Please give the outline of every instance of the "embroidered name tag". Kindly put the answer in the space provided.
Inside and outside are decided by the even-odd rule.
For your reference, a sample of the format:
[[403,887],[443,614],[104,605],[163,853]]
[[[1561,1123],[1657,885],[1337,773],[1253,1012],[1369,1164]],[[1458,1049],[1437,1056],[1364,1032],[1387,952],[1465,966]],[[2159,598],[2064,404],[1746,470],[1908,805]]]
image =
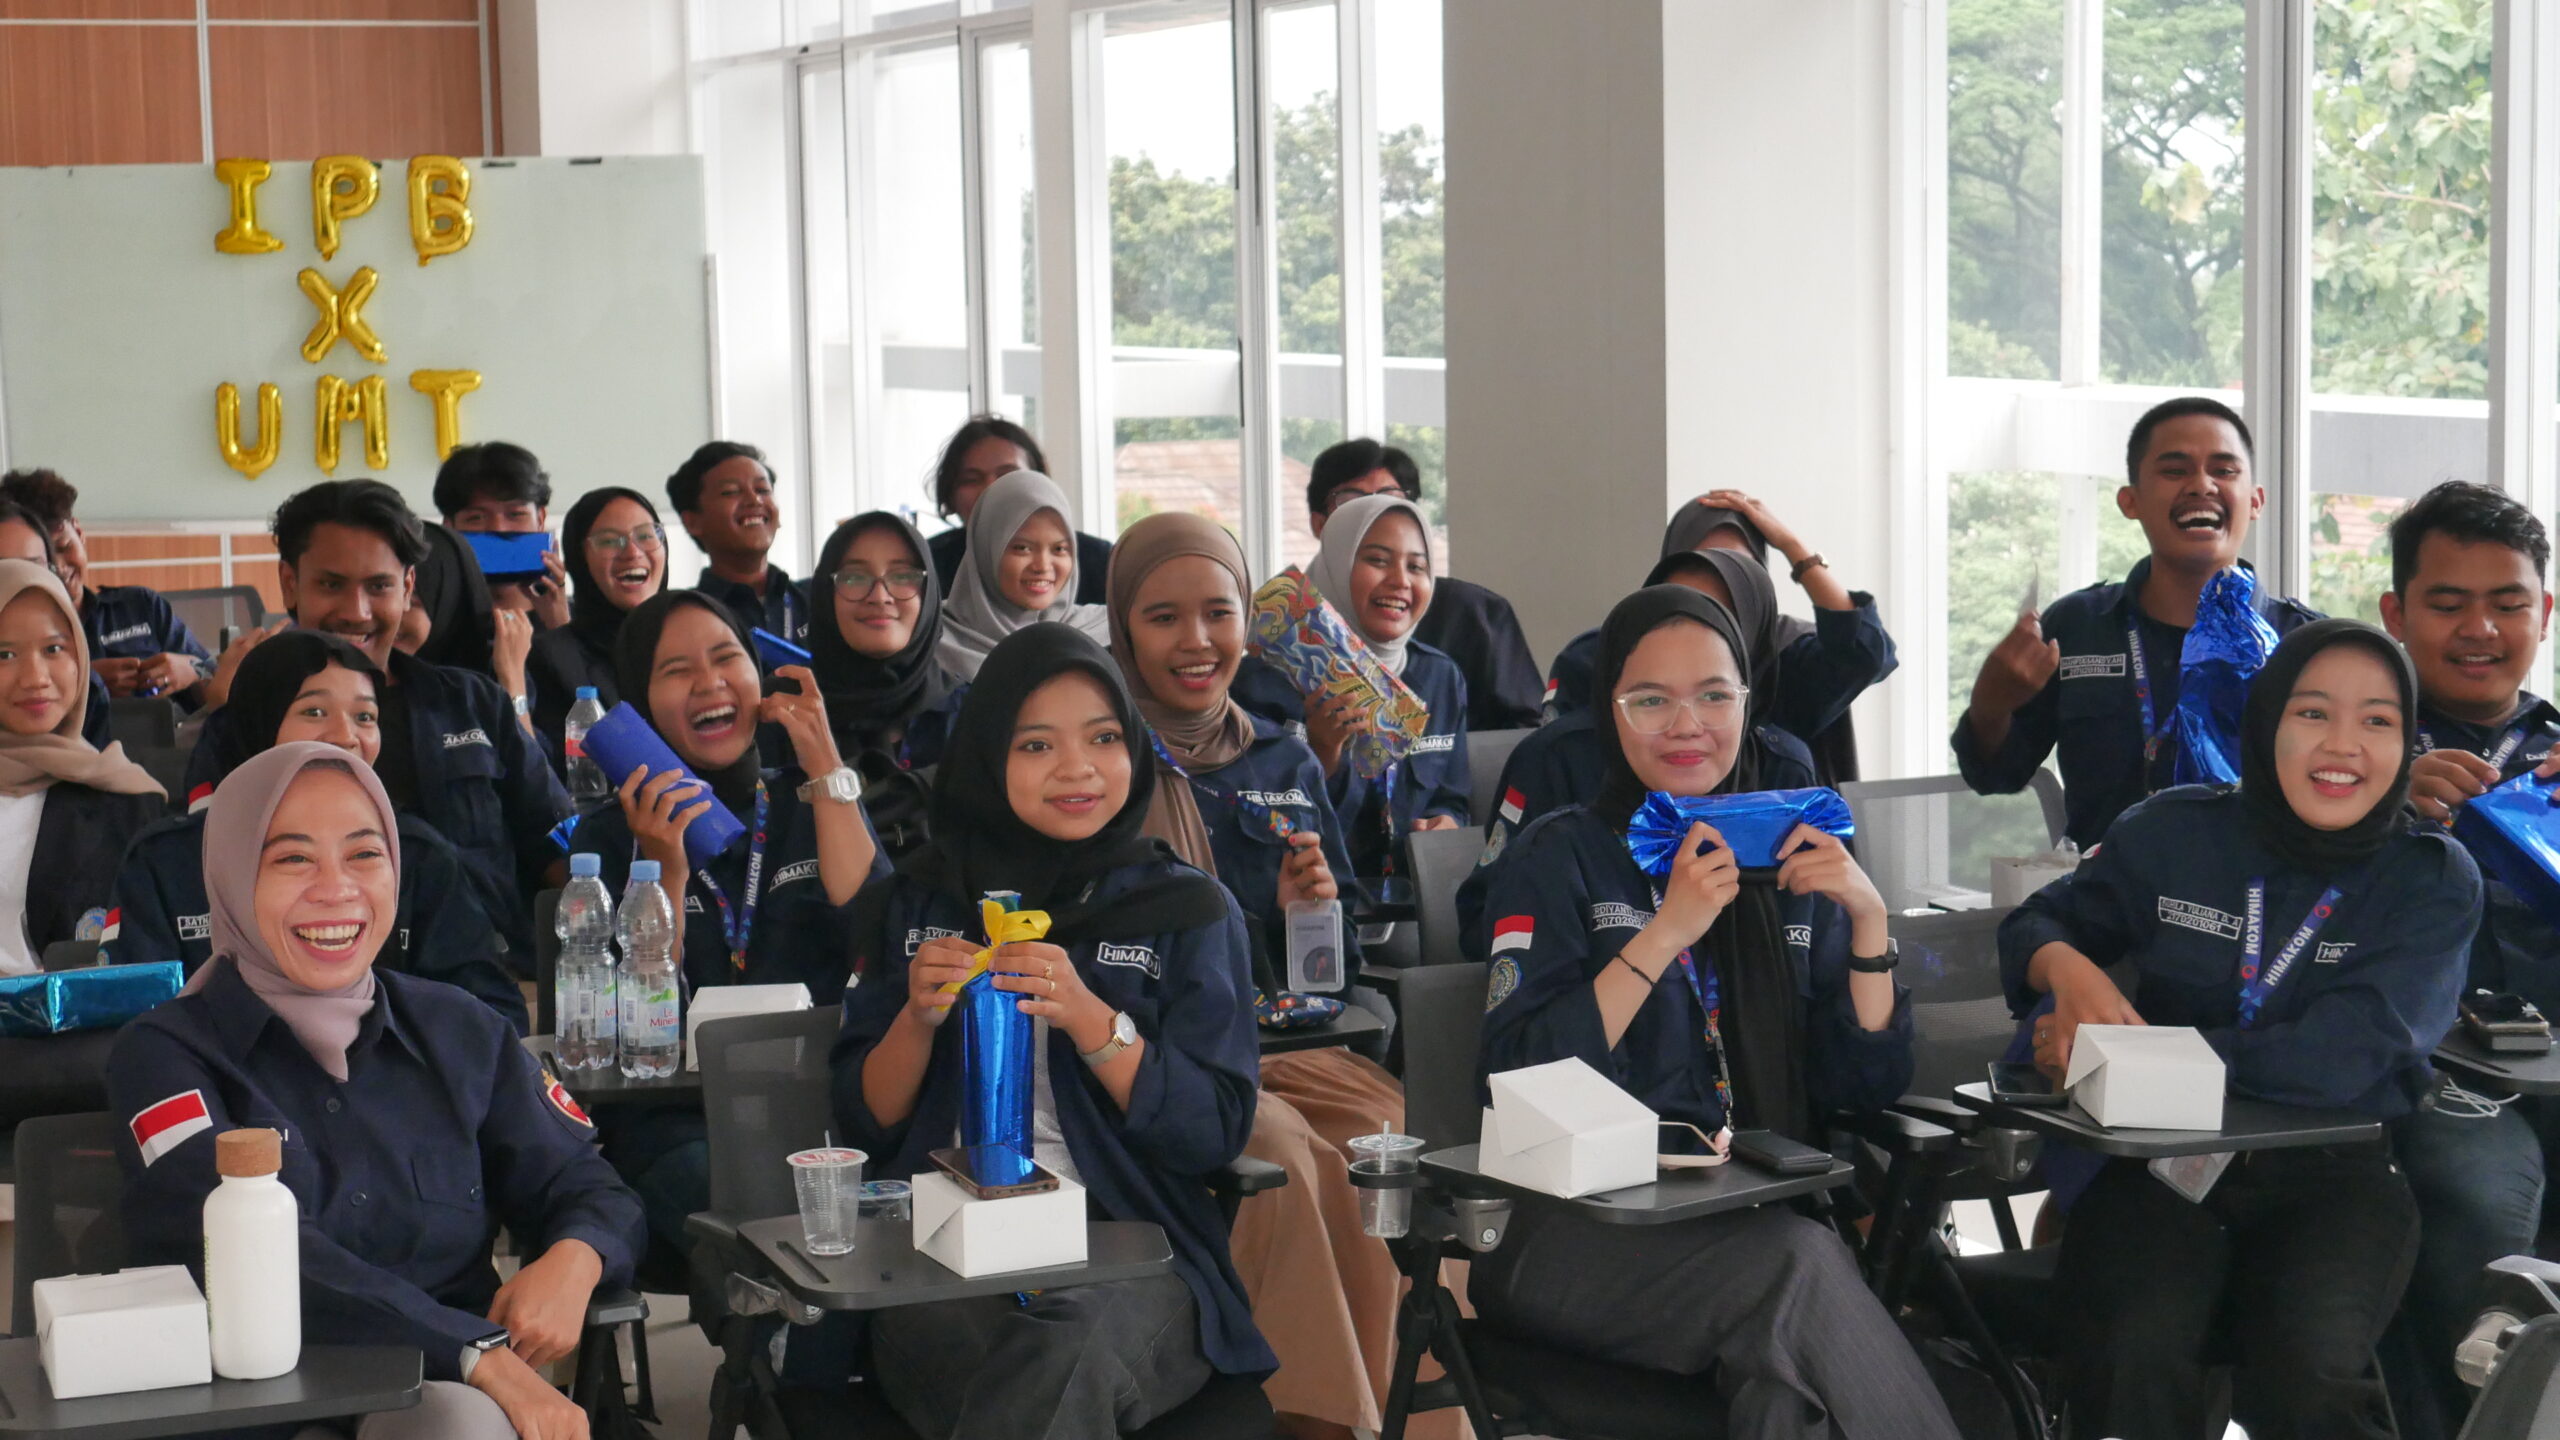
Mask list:
[[2157,903],[2158,918],[2163,923],[2226,939],[2239,939],[2241,932],[2241,918],[2235,915],[2191,902],[2161,896]]
[[177,936],[181,941],[196,940],[210,940],[210,919],[209,914],[183,915],[176,917]]
[[1790,925],[1785,927],[1785,943],[1792,946],[1810,947],[1812,926],[1808,925]]
[[2066,655],[2061,660],[2059,673],[2063,680],[2122,677],[2126,674],[2126,655],[2120,653],[2109,655]]
[[2356,942],[2322,942],[2318,944],[2314,957],[2315,964],[2334,964],[2342,962],[2354,947]]
[[771,883],[774,888],[790,883],[811,878],[818,874],[819,862],[814,859],[790,864],[777,871]]
[[687,895],[685,907],[686,913],[693,914],[705,913],[705,908],[700,896]]
[[1650,915],[1624,903],[1608,902],[1590,907],[1588,923],[1593,930],[1614,929],[1640,929],[1652,919]]
[[910,959],[917,953],[923,943],[934,939],[959,937],[959,931],[937,927],[910,928],[907,933],[905,943],[905,952]]
[[1100,964],[1136,969],[1155,979],[1160,976],[1159,962],[1155,952],[1149,947],[1103,943],[1096,946],[1095,961]]
[[1302,789],[1292,788],[1284,791],[1239,790],[1237,794],[1239,799],[1268,807],[1290,806],[1312,808],[1312,802]]
[[117,644],[129,640],[146,638],[152,633],[149,624],[141,624],[107,634],[100,641],[101,646]]
[[1453,750],[1456,736],[1453,734],[1424,735],[1412,743],[1409,753],[1414,754],[1443,753]]
[[446,749],[462,748],[474,745],[494,748],[485,731],[477,727],[460,733],[447,733],[442,736],[442,746]]

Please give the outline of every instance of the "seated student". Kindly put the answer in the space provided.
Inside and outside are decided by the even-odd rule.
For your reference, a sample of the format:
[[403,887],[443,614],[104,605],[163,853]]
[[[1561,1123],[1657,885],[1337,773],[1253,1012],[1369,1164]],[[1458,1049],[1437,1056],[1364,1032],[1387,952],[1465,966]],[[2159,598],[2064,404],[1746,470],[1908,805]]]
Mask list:
[[[1472,731],[1535,727],[1541,723],[1541,684],[1536,663],[1510,603],[1492,589],[1450,576],[1437,577],[1431,604],[1414,630],[1414,636],[1449,655],[1465,677],[1469,699],[1468,728]],[[1307,489],[1310,532],[1320,539],[1330,513],[1338,506],[1369,495],[1395,493],[1419,504],[1423,496],[1419,469],[1407,451],[1367,439],[1339,441],[1319,454],[1311,465]]]
[[927,561],[925,541],[912,523],[891,511],[871,511],[845,520],[827,540],[808,588],[814,616],[807,646],[840,754],[864,777],[867,815],[893,860],[924,843],[927,788],[921,779],[905,778],[901,759],[910,724],[939,713],[951,684],[937,653],[942,630],[943,588]]
[[[698,591],[669,591],[636,606],[624,624],[617,653],[621,689],[673,751],[712,791],[708,796],[669,772],[635,771],[619,783],[619,804],[581,820],[570,848],[598,854],[606,890],[621,897],[634,859],[659,862],[662,886],[677,910],[686,993],[729,984],[805,984],[820,1007],[838,1003],[852,967],[847,907],[867,880],[887,873],[859,805],[859,778],[841,762],[812,676],[796,665],[778,672],[800,692],[765,694],[746,628],[729,608]],[[707,1144],[699,1106],[618,1108],[605,1115],[606,1152],[646,1201],[653,1234],[679,1254],[688,1249],[683,1219],[708,1205]],[[717,802],[748,828],[703,871],[690,868],[683,842],[685,829]],[[759,719],[776,723],[797,747],[797,767],[767,770],[760,765],[755,736]]]
[[[2560,773],[2560,711],[2524,687],[2540,673],[2539,648],[2553,604],[2544,579],[2551,549],[2544,528],[2528,508],[2499,490],[2459,481],[2438,485],[2392,522],[2393,589],[2380,600],[2384,623],[2409,655],[2418,682],[2417,757],[2411,762],[2411,799],[2422,818],[2450,824],[2461,806],[2491,786],[2527,772]],[[2450,1366],[2454,1347],[2481,1307],[2482,1267],[2507,1254],[2533,1254],[2544,1207],[2547,1135],[2560,1139],[2560,1110],[2535,1097],[2510,1095],[2468,1077],[2394,1126],[2394,1148],[2422,1218],[2418,1258],[2383,1358],[2402,1440],[2448,1440],[2459,1430],[2473,1395]],[[2483,918],[2470,950],[2465,988],[2522,995],[2547,1015],[2560,1015],[2560,935],[2503,883],[2487,877]]]
[[529,736],[536,734],[531,719],[533,700],[527,665],[532,637],[531,622],[521,613],[496,607],[475,555],[461,535],[431,521],[420,524],[427,543],[427,556],[417,567],[413,602],[404,613],[395,644],[400,651],[431,665],[485,675],[497,681],[509,700],[518,725]]
[[1261,1377],[1275,1366],[1228,1258],[1228,1235],[1204,1178],[1243,1152],[1255,1109],[1257,1054],[1244,923],[1229,894],[1143,833],[1156,767],[1143,763],[1144,723],[1103,647],[1065,625],[1033,625],[996,645],[959,711],[950,760],[937,771],[930,845],[859,906],[853,949],[863,981],[849,992],[831,1068],[838,1133],[870,1154],[880,1174],[898,1179],[930,1171],[929,1152],[953,1144],[963,1095],[959,1040],[942,986],[963,978],[982,935],[980,897],[1004,889],[1051,918],[1045,941],[1009,943],[994,954],[995,984],[1035,1019],[1033,1140],[1038,1163],[1084,1186],[1095,1216],[1160,1224],[1174,1248],[1174,1275],[899,1308],[874,1315],[869,1334],[884,1396],[920,1434],[957,1440],[1109,1440],[1175,1408],[1218,1373]]
[[[1756,1127],[1819,1143],[1822,1116],[1889,1104],[1911,1079],[1909,993],[1895,981],[1883,901],[1839,839],[1799,826],[1773,879],[1743,876],[1710,826],[1694,825],[1667,882],[1653,882],[1629,855],[1624,829],[1649,791],[1688,796],[1759,789],[1744,702],[1742,638],[1724,608],[1685,588],[1658,585],[1621,600],[1605,622],[1595,696],[1605,697],[1604,782],[1594,802],[1553,811],[1527,828],[1499,861],[1501,902],[1478,1075],[1578,1057],[1671,1121],[1705,1132]],[[1957,1433],[1919,1362],[1833,1231],[1783,1206],[1765,1206],[1662,1227],[1594,1223],[1561,1206],[1518,1205],[1499,1249],[1473,1263],[1469,1291],[1478,1314],[1502,1329],[1628,1365],[1718,1379],[1732,1435],[1945,1436]],[[1698,1142],[1666,1124],[1662,1144],[1695,1153]]]
[[1044,473],[1014,470],[985,488],[971,512],[968,543],[958,577],[943,608],[937,655],[945,671],[956,681],[969,682],[996,644],[1018,630],[1040,622],[1065,622],[1100,642],[1108,636],[1104,606],[1076,602],[1077,546],[1067,524],[1066,496]]
[[[2417,695],[2407,661],[2382,633],[2353,620],[2304,625],[2281,643],[2248,691],[2238,788],[2182,786],[2128,809],[2077,873],[2036,893],[2001,926],[2002,972],[2019,1013],[2050,992],[2055,1013],[2035,1023],[2037,1063],[2059,1074],[2082,1023],[2193,1025],[2222,1057],[2232,1097],[2400,1120],[2436,1088],[2428,1055],[2451,1027],[2483,893],[2474,861],[2446,836],[2420,831],[2406,808]],[[2135,1440],[2198,1440],[2207,1435],[2208,1370],[2236,1346],[2230,1415],[2253,1436],[2391,1436],[2393,1422],[2371,1362],[2417,1250],[2419,1215],[2386,1140],[2371,1143],[2255,1151],[2228,1164],[2199,1203],[2170,1188],[2139,1160],[2110,1160],[2078,1201],[2063,1235],[2057,1278],[2065,1390],[2076,1431]],[[2124,961],[2140,972],[2139,1002],[2129,1002],[2100,968]]]
[[203,703],[202,680],[211,672],[213,655],[161,594],[145,586],[90,586],[84,532],[74,516],[79,490],[50,469],[37,469],[0,476],[0,497],[26,508],[46,529],[54,569],[73,601],[92,654],[92,667],[112,696],[168,696],[190,710]]
[[[0,559],[15,559],[35,563],[60,577],[46,525],[30,510],[0,495]],[[87,674],[88,702],[82,719],[81,738],[103,751],[112,741],[112,719],[109,691],[94,665]]]
[[[1047,461],[1036,439],[1024,428],[1003,417],[991,414],[973,417],[950,436],[937,461],[932,490],[937,515],[954,522],[929,540],[929,559],[945,594],[956,588],[969,520],[982,493],[996,480],[1016,471],[1048,472]],[[1105,580],[1113,542],[1081,531],[1075,533],[1077,583],[1073,598],[1077,604],[1098,605],[1106,601]]]
[[[441,463],[434,482],[433,501],[446,527],[457,533],[535,534],[547,531],[552,486],[537,457],[524,447],[502,441],[458,445]],[[569,623],[568,572],[563,553],[557,548],[545,553],[543,575],[488,583],[495,607],[528,616],[536,630],[550,630]]]
[[789,575],[769,559],[780,523],[771,468],[760,448],[740,442],[712,441],[697,448],[666,482],[667,497],[687,533],[709,560],[695,587],[732,608],[745,626],[758,627],[796,644],[804,641],[809,616],[806,599]]
[[163,788],[111,741],[103,751],[82,738],[82,717],[90,697],[86,644],[61,583],[51,571],[25,560],[0,560],[0,976],[37,972],[46,946],[80,937],[84,920],[103,924],[115,869],[129,841],[165,811]]
[[[425,530],[394,488],[375,480],[347,480],[318,483],[288,498],[273,517],[281,595],[297,626],[339,635],[357,646],[383,670],[389,687],[380,695],[383,744],[375,769],[395,806],[424,820],[451,842],[503,908],[491,913],[516,965],[529,970],[533,953],[530,895],[555,883],[565,864],[548,832],[572,810],[567,794],[529,735],[519,727],[503,691],[487,675],[424,662],[394,644],[414,600],[418,568],[429,556]],[[230,748],[228,705],[210,715],[187,768],[188,793],[218,779]],[[215,683],[227,689],[250,644],[226,651]]]
[[[1666,573],[1660,568],[1689,556],[1725,552],[1747,555],[1765,569],[1773,547],[1789,564],[1791,578],[1805,591],[1817,617],[1810,623],[1777,611],[1774,582],[1768,587],[1771,631],[1760,662],[1766,676],[1751,683],[1769,690],[1763,718],[1800,738],[1811,752],[1820,784],[1834,785],[1859,778],[1857,748],[1848,708],[1867,689],[1891,675],[1899,664],[1896,648],[1879,620],[1872,595],[1843,588],[1820,553],[1813,551],[1758,500],[1738,490],[1719,489],[1682,506],[1668,521],[1653,584]],[[1554,662],[1548,688],[1548,715],[1553,720],[1588,708],[1589,676],[1597,651],[1598,631],[1590,631],[1570,642]]]
[[1326,770],[1336,811],[1349,831],[1347,847],[1355,876],[1384,876],[1400,868],[1403,837],[1411,831],[1456,828],[1468,822],[1471,801],[1467,749],[1467,687],[1455,663],[1438,649],[1412,638],[1413,628],[1434,600],[1429,532],[1417,507],[1400,496],[1378,495],[1351,501],[1331,514],[1319,552],[1305,569],[1316,590],[1366,642],[1373,657],[1405,683],[1429,710],[1426,732],[1407,754],[1374,782],[1343,764],[1353,725],[1342,703],[1310,713],[1292,680],[1261,661],[1241,668],[1233,690],[1239,705],[1265,718],[1298,727]]
[[[263,642],[240,664],[227,741],[237,749],[229,770],[277,744],[311,739],[334,745],[372,766],[379,757],[381,670],[363,652],[338,636],[295,630]],[[377,964],[384,968],[452,984],[484,1000],[523,1034],[529,1027],[523,992],[498,957],[505,954],[477,880],[448,842],[423,821],[402,813],[396,833],[404,858],[397,914]],[[118,931],[105,950],[118,964],[179,959],[190,975],[212,957],[212,934],[203,856],[207,792],[189,814],[162,820],[134,837],[116,877],[111,908]]]
[[[2173,731],[2183,645],[2204,587],[2215,575],[2235,565],[2265,496],[2252,477],[2250,432],[2236,413],[2211,398],[2183,397],[2156,405],[2134,424],[2127,443],[2127,484],[2116,493],[2119,511],[2142,526],[2150,552],[2121,583],[2099,583],[2055,600],[2040,617],[2025,613],[1985,660],[1952,741],[1962,776],[1978,794],[2016,793],[2054,751],[2065,791],[2066,833],[2084,850],[2096,844],[2118,813],[2173,780]],[[2280,635],[2316,617],[2315,611],[2261,588],[2256,608]]]
[[607,711],[622,699],[615,671],[615,644],[626,613],[665,587],[667,559],[664,530],[651,503],[636,490],[605,486],[585,494],[566,513],[560,542],[568,560],[570,598],[565,622],[533,638],[526,667],[533,698],[534,727],[554,755],[562,754],[566,719],[580,687],[594,688]]
[[[1229,689],[1243,659],[1248,567],[1238,542],[1212,519],[1161,512],[1132,524],[1114,548],[1110,581],[1112,653],[1159,750],[1155,790],[1143,826],[1186,862],[1221,880],[1244,914],[1260,989],[1278,991],[1288,951],[1286,910],[1293,901],[1337,899],[1336,866],[1349,866],[1318,762],[1302,741],[1233,702]],[[1266,1389],[1275,1412],[1341,1430],[1378,1429],[1392,1359],[1399,1276],[1387,1251],[1362,1232],[1347,1170],[1347,1142],[1403,1111],[1403,1089],[1382,1068],[1340,1046],[1265,1057],[1249,1155],[1287,1168],[1291,1184],[1245,1202],[1230,1248],[1260,1326],[1282,1361]],[[1345,924],[1343,965],[1357,974],[1357,938]]]
[[[215,955],[180,996],[130,1024],[116,1040],[108,1071],[111,1110],[130,1124],[118,1147],[126,1179],[122,1213],[134,1265],[185,1264],[202,1275],[204,1202],[217,1185],[216,1137],[242,1127],[280,1133],[283,1182],[299,1203],[302,1327],[312,1342],[416,1346],[428,1382],[416,1408],[342,1423],[365,1440],[471,1440],[584,1435],[584,1415],[538,1371],[574,1352],[590,1295],[629,1283],[643,1234],[638,1203],[596,1152],[591,1123],[496,1015],[456,989],[378,967],[396,905],[402,859],[392,806],[370,770],[325,743],[289,742],[249,760],[217,789],[207,820],[206,869]],[[492,1265],[491,1244],[503,1224],[526,1262],[502,1285]]]

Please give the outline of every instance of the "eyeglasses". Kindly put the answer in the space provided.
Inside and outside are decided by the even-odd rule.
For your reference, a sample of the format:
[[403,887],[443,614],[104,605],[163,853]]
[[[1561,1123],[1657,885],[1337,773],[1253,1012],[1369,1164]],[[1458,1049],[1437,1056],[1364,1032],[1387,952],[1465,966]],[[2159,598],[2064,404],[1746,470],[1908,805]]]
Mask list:
[[654,524],[644,524],[626,533],[615,531],[591,531],[587,537],[587,544],[608,554],[618,554],[628,546],[646,550],[656,550],[662,548],[666,534],[664,527]]
[[833,581],[839,592],[852,599],[868,598],[876,586],[885,585],[892,599],[902,601],[917,598],[928,578],[923,570],[915,568],[893,569],[882,575],[860,568],[847,568],[836,573]]
[[1677,715],[1685,712],[1705,728],[1721,729],[1738,719],[1750,690],[1745,686],[1711,688],[1685,700],[1658,693],[1640,693],[1618,696],[1614,702],[1632,730],[1645,735],[1661,734],[1671,728]]

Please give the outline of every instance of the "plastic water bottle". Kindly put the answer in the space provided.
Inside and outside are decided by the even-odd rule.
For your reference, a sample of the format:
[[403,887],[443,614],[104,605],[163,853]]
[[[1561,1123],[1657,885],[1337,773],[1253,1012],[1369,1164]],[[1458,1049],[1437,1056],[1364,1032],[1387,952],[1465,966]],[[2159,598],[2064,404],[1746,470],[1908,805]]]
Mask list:
[[661,869],[657,861],[634,861],[616,921],[622,956],[618,972],[620,1070],[627,1079],[663,1078],[674,1074],[680,1062],[682,1035],[679,980],[674,952],[674,918],[670,902],[659,882]]
[[605,712],[594,686],[581,686],[576,689],[576,702],[566,718],[564,729],[564,749],[569,772],[568,781],[573,800],[581,805],[604,800],[612,794],[612,787],[598,763],[586,753],[585,738],[591,726],[603,718]]
[[299,1213],[295,1195],[281,1182],[281,1136],[273,1129],[242,1128],[216,1136],[216,1159],[221,1181],[203,1205],[205,1284],[212,1368],[217,1375],[236,1380],[272,1379],[296,1368],[301,1346],[302,1297],[299,1287]]
[[555,970],[555,1062],[566,1071],[600,1070],[617,1063],[617,972],[610,946],[615,934],[614,902],[600,879],[600,857],[592,852],[570,855],[570,881],[560,895],[554,925],[562,946]]

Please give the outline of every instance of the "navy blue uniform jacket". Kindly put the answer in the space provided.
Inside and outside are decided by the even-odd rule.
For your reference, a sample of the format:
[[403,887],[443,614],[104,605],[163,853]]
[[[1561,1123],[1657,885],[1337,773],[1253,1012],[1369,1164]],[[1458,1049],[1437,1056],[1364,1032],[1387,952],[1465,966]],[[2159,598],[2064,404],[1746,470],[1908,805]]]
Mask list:
[[760,597],[753,587],[723,578],[706,567],[697,580],[695,590],[728,606],[746,626],[763,629],[797,644],[805,644],[809,620],[807,596],[785,571],[768,563],[764,593]]
[[[1613,1046],[1607,1042],[1592,982],[1654,915],[1653,882],[1635,865],[1621,837],[1588,808],[1575,804],[1533,821],[1497,864],[1492,953],[1478,1076],[1578,1057],[1668,1120],[1687,1121],[1711,1135],[1726,1122],[1716,1091],[1717,1059],[1706,1041],[1704,1012],[1679,966],[1670,967]],[[1913,1074],[1910,992],[1897,982],[1895,1016],[1883,1030],[1860,1028],[1848,990],[1849,923],[1830,899],[1778,894],[1778,908],[1803,1010],[1808,1094],[1815,1115],[1879,1109],[1902,1095]]]
[[[1284,817],[1299,829],[1319,832],[1328,866],[1346,895],[1352,874],[1340,824],[1329,801],[1321,764],[1307,746],[1275,723],[1253,716],[1255,739],[1242,756],[1215,771],[1193,771],[1191,783],[1221,881],[1237,901],[1277,975],[1285,985],[1287,915],[1278,898],[1279,874],[1288,847],[1268,822],[1270,813]],[[1361,959],[1354,925],[1343,925],[1346,973],[1356,974]]]
[[1537,727],[1542,721],[1543,688],[1535,660],[1510,601],[1489,588],[1450,576],[1438,579],[1432,599],[1413,635],[1449,656],[1460,666],[1469,697],[1468,724],[1471,731]]
[[[1966,719],[1959,717],[1952,742],[1961,775],[1977,794],[2009,794],[2024,789],[2049,754],[2056,754],[2065,794],[2065,831],[2084,851],[2098,844],[2118,814],[2173,780],[2176,746],[2164,742],[2147,774],[2143,762],[2142,709],[2126,647],[2128,624],[2141,636],[2157,726],[2168,725],[2180,688],[2180,661],[2186,630],[2158,622],[2140,611],[2138,598],[2152,562],[2146,557],[2119,583],[2098,583],[2056,599],[2041,615],[2043,635],[2060,646],[2060,668],[2037,696],[2013,715],[2008,737],[1997,753],[1984,753]],[[2261,589],[2257,609],[2280,636],[2317,617],[2316,611]]]
[[197,661],[200,674],[210,676],[213,656],[159,592],[144,586],[88,587],[80,607],[82,624],[92,659],[117,658],[147,659],[163,653],[182,653]]
[[[1204,1179],[1242,1153],[1251,1130],[1258,1084],[1258,1054],[1243,916],[1232,907],[1223,922],[1138,943],[1077,945],[1067,950],[1081,980],[1099,999],[1131,1016],[1146,1043],[1125,1113],[1082,1061],[1065,1031],[1049,1033],[1048,1064],[1060,1130],[1090,1200],[1103,1219],[1151,1221],[1165,1228],[1200,1316],[1202,1354],[1222,1373],[1259,1376],[1278,1365],[1257,1329],[1229,1255],[1227,1230]],[[844,1135],[874,1156],[885,1177],[904,1178],[931,1170],[928,1153],[955,1143],[962,1090],[957,1028],[939,1030],[913,1113],[901,1124],[882,1123],[862,1098],[861,1067],[907,1001],[907,961],[924,940],[945,935],[981,936],[981,919],[950,898],[901,876],[893,880],[881,934],[861,937],[862,975],[845,997],[844,1025],[832,1058],[835,1112]],[[1163,861],[1116,870],[1098,883],[1105,898],[1187,866]]]
[[[2471,949],[2468,987],[2523,995],[2547,1016],[2560,1015],[2560,935],[2508,886],[2483,869],[2484,907],[2480,927]],[[2560,742],[2560,709],[2526,692],[2518,713],[2502,726],[2475,725],[2440,714],[2420,700],[2418,750],[2459,749],[2492,759],[2513,729],[2524,732],[2501,766],[2503,780],[2532,771]]]
[[109,908],[117,870],[130,841],[166,814],[165,802],[157,796],[110,793],[67,781],[47,787],[27,876],[24,906],[18,917],[32,954],[40,958],[48,944],[75,938],[82,919],[91,911]]
[[284,1134],[283,1182],[300,1202],[303,1330],[317,1342],[419,1346],[427,1379],[459,1380],[462,1349],[494,1328],[485,1316],[499,1283],[489,1256],[502,1224],[537,1256],[562,1239],[584,1240],[602,1258],[601,1290],[628,1285],[644,1237],[641,1205],[598,1154],[591,1127],[497,1015],[452,987],[378,971],[377,998],[348,1054],[349,1080],[336,1083],[227,962],[200,992],[168,1001],[119,1035],[109,1062],[110,1109],[129,1125],[117,1145],[128,1183],[122,1203],[133,1265],[185,1264],[202,1279],[204,1200],[218,1183],[214,1136],[237,1127],[273,1128]]
[[1999,938],[2002,972],[2014,1015],[2025,1016],[2041,998],[2025,983],[2029,961],[2045,943],[2066,942],[2103,967],[2129,959],[2140,973],[2135,1008],[2150,1025],[2194,1026],[2224,1059],[2231,1095],[2296,1106],[2354,1110],[2386,1120],[2408,1112],[2435,1086],[2428,1056],[2452,1027],[2483,895],[2479,872],[2468,853],[2440,833],[2395,836],[2375,860],[2334,882],[2346,894],[2307,952],[2267,1000],[2254,1028],[2238,1029],[2239,979],[2250,880],[2265,877],[2262,953],[2270,961],[2308,916],[2328,881],[2281,865],[2255,838],[2236,789],[2187,785],[2163,792],[2127,811],[2076,873],[2037,892],[2002,922]]
[[[1392,769],[1392,816],[1384,800],[1387,779],[1363,780],[1347,761],[1328,783],[1332,803],[1347,830],[1347,848],[1357,877],[1376,877],[1396,869],[1403,838],[1419,819],[1446,814],[1464,825],[1471,823],[1471,779],[1467,756],[1467,687],[1454,661],[1429,645],[1410,641],[1402,679],[1429,710],[1426,732]],[[1277,669],[1249,657],[1242,665],[1231,691],[1239,705],[1304,737],[1304,700],[1293,683]]]
[[[455,985],[490,1005],[522,1035],[529,1028],[522,990],[498,957],[504,952],[476,878],[449,844],[422,821],[404,814],[396,818],[400,851],[398,907],[393,931],[377,957],[376,967]],[[119,915],[117,937],[104,947],[106,959],[116,964],[179,960],[190,976],[211,957],[209,902],[203,878],[204,815],[200,812],[162,820],[133,839],[116,879],[112,903]]]

